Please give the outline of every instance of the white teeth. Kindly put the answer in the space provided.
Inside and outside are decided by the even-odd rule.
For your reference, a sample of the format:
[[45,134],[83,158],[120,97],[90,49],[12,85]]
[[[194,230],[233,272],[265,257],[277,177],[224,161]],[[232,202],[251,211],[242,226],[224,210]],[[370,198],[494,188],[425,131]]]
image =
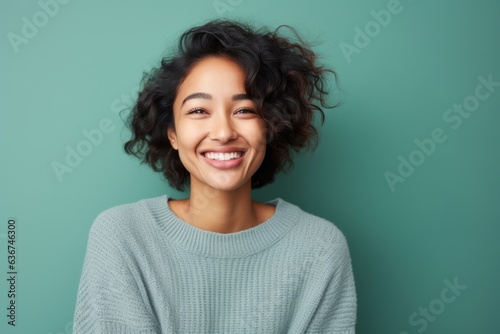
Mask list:
[[209,159],[215,160],[219,160],[223,161],[228,160],[239,158],[241,157],[241,152],[221,153],[207,152],[203,155]]

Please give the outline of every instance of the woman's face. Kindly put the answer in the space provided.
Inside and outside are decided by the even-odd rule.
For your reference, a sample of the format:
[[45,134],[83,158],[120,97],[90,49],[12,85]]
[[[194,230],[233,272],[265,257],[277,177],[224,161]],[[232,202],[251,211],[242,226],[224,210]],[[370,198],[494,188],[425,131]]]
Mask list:
[[265,122],[257,113],[255,105],[247,95],[244,87],[245,73],[238,64],[226,58],[212,56],[204,58],[192,68],[180,86],[173,106],[175,130],[169,127],[168,135],[173,147],[178,150],[181,161],[190,174],[191,180],[191,188],[205,185],[214,189],[230,191],[246,186],[251,189],[251,178],[263,161],[266,150],[266,135]]

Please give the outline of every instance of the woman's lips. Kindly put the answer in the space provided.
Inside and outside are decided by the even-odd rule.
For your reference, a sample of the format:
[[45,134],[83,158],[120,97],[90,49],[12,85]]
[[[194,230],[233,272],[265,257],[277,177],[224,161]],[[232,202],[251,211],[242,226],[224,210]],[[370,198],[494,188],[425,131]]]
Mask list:
[[[226,169],[233,168],[237,166],[242,163],[243,160],[246,155],[246,152],[241,152],[241,156],[239,158],[235,158],[228,160],[220,160],[212,159],[205,157],[206,153],[213,153],[218,154],[223,152],[206,152],[202,154],[201,155],[206,162],[210,165],[216,168],[222,169]],[[229,153],[231,152],[227,152],[225,153]]]

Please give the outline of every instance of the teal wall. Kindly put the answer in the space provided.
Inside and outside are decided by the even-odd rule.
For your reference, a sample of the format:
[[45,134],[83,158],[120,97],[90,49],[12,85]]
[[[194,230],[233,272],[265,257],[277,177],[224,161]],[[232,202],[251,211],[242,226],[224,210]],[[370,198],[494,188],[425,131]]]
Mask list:
[[[352,256],[359,301],[357,332],[370,334],[457,333],[498,333],[500,229],[500,44],[500,1],[345,1],[266,1],[262,0],[172,1],[66,1],[44,8],[37,0],[3,1],[0,7],[1,107],[0,130],[0,277],[7,277],[7,220],[16,218],[17,327],[7,326],[7,279],[0,279],[0,333],[69,334],[89,227],[97,214],[108,207],[162,194],[178,195],[159,176],[121,151],[127,135],[117,111],[131,105],[130,96],[135,93],[143,71],[155,65],[181,32],[189,27],[217,17],[240,18],[272,27],[285,23],[296,27],[306,39],[317,42],[315,48],[325,62],[339,73],[340,90],[334,92],[344,105],[328,112],[317,151],[298,156],[292,173],[279,176],[276,183],[254,193],[261,202],[279,196],[335,223],[347,236]],[[78,149],[89,151],[80,161],[73,160],[71,170],[58,177],[53,168],[54,163],[64,164],[68,151]],[[103,139],[85,148],[85,132],[100,129]]]

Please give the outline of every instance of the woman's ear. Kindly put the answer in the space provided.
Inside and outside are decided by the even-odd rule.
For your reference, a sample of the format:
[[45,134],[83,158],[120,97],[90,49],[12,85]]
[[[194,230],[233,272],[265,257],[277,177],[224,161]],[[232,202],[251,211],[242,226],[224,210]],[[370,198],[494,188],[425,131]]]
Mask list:
[[167,135],[171,144],[172,147],[176,150],[178,150],[177,141],[176,133],[174,128],[173,127],[169,127],[167,130]]

